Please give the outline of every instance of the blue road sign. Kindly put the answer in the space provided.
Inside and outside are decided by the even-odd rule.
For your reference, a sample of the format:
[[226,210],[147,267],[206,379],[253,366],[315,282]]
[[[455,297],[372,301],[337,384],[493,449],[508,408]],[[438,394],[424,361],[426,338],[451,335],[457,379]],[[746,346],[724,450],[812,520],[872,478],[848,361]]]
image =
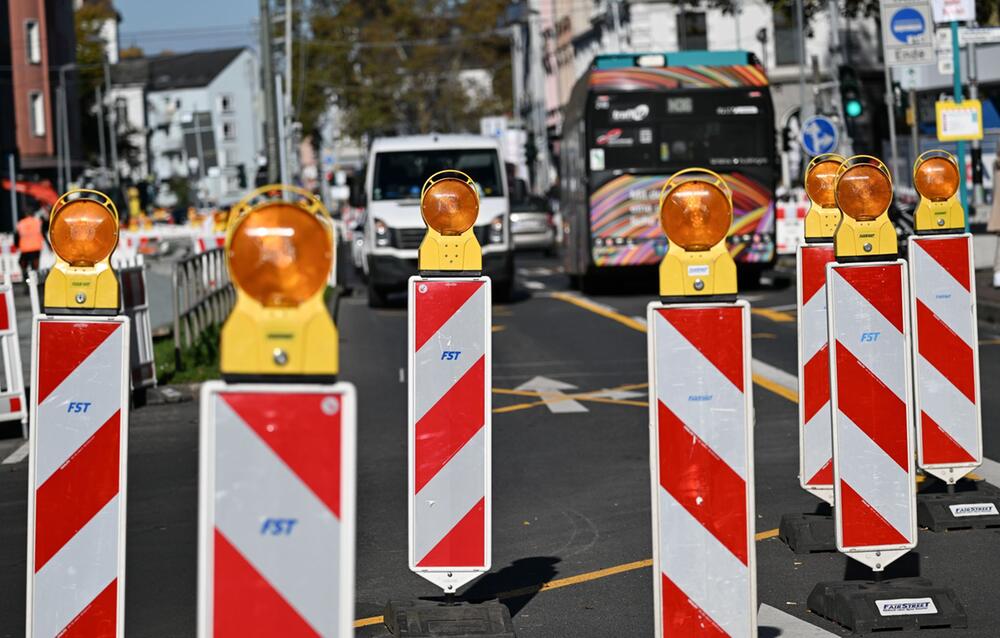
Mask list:
[[838,145],[839,133],[837,126],[830,118],[823,116],[813,116],[806,120],[803,125],[800,140],[802,147],[807,154],[814,156],[835,151]]
[[926,30],[926,24],[923,15],[918,11],[911,7],[906,7],[896,11],[892,16],[890,20],[890,28],[893,35],[898,41],[904,44],[908,44],[911,38],[916,38],[923,34]]

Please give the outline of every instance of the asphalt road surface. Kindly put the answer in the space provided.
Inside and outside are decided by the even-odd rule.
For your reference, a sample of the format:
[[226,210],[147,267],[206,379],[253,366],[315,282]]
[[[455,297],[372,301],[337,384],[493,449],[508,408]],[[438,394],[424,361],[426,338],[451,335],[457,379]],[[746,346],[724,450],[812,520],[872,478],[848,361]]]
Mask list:
[[[570,290],[555,261],[526,255],[518,261],[520,293],[514,302],[493,307],[493,570],[462,593],[469,600],[499,598],[510,608],[519,637],[653,636],[645,308],[655,291],[640,285],[616,286],[616,293],[584,296]],[[388,636],[380,618],[387,601],[439,597],[440,591],[407,569],[406,478],[406,308],[371,311],[362,295],[343,299],[339,314],[342,377],[358,387],[357,636]],[[760,636],[809,636],[797,620],[834,635],[844,635],[837,626],[808,612],[805,601],[815,582],[866,577],[863,569],[836,553],[795,556],[775,535],[782,513],[814,511],[819,502],[798,487],[794,286],[779,283],[744,292],[753,305],[755,435],[758,595],[762,608]],[[126,634],[143,637],[193,636],[196,628],[197,411],[195,402],[136,409],[130,423],[126,597]],[[917,549],[891,567],[888,576],[920,575],[953,589],[969,614],[969,630],[921,630],[921,637],[956,636],[983,637],[1000,635],[996,612],[1000,589],[1000,530],[937,533],[921,530]],[[0,636],[23,636],[26,527],[27,462],[15,458],[21,440],[0,439],[0,468]],[[986,456],[1000,460],[1000,435],[994,426],[1000,418],[1000,331],[980,330]],[[580,397],[559,401],[538,397],[538,386]]]

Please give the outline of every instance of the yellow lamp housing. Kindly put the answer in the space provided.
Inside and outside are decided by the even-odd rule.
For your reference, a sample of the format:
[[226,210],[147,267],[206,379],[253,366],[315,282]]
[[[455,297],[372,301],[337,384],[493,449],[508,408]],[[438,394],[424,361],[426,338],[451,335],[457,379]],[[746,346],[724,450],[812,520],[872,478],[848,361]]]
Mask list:
[[960,183],[960,176],[958,163],[955,157],[944,150],[937,149],[928,151],[920,155],[915,162],[913,170],[913,183],[921,198],[915,213],[915,231],[919,234],[950,232],[965,229],[965,215],[957,194]]
[[835,190],[837,204],[842,213],[841,221],[834,236],[835,259],[844,262],[885,259],[898,255],[897,233],[887,213],[893,199],[893,185],[890,171],[880,159],[866,155],[856,155],[846,160],[838,169]]
[[237,296],[235,306],[222,328],[220,367],[224,379],[247,381],[328,382],[335,379],[339,369],[338,332],[323,299],[334,260],[334,232],[329,213],[318,199],[304,189],[286,185],[268,185],[254,191],[235,206],[230,213],[225,245],[227,264]]
[[118,315],[120,304],[118,280],[110,264],[110,258],[117,245],[119,236],[119,216],[113,201],[106,194],[91,190],[73,190],[62,195],[53,206],[50,217],[49,238],[56,260],[45,281],[43,306],[47,314]]
[[736,265],[727,248],[725,240],[732,224],[733,216],[732,192],[722,177],[708,169],[692,168],[675,173],[664,185],[659,196],[659,208],[661,225],[668,239],[668,249],[659,267],[660,296],[664,301],[681,300],[692,301],[698,299],[709,301],[734,299],[737,292]]
[[431,276],[440,274],[478,276],[482,270],[482,249],[473,232],[473,227],[479,213],[479,196],[477,186],[470,176],[460,171],[449,169],[432,174],[425,182],[421,191],[420,209],[422,217],[428,228],[418,252],[418,268],[421,275]]
[[825,242],[832,241],[842,213],[837,206],[834,191],[837,173],[845,158],[838,154],[828,153],[816,156],[810,161],[805,172],[804,187],[811,204],[804,221],[804,234],[806,243]]

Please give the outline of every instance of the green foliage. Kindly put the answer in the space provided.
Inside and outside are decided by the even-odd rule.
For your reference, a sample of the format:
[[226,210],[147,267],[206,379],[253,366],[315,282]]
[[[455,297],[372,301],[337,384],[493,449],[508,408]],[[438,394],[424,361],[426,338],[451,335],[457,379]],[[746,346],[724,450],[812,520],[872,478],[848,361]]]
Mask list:
[[[511,87],[509,39],[495,29],[508,1],[500,0],[314,0],[309,13],[308,34],[297,49],[296,67],[307,70],[299,115],[307,133],[317,131],[330,100],[334,100],[344,114],[342,133],[356,138],[364,134],[446,132],[478,129],[479,116],[509,112]],[[460,70],[481,69],[490,74],[491,90],[473,94],[457,80]]]
[[212,325],[204,331],[191,348],[182,349],[180,370],[176,364],[176,355],[172,337],[161,338],[154,341],[154,359],[156,363],[158,385],[196,382],[220,378],[219,355],[220,328]]

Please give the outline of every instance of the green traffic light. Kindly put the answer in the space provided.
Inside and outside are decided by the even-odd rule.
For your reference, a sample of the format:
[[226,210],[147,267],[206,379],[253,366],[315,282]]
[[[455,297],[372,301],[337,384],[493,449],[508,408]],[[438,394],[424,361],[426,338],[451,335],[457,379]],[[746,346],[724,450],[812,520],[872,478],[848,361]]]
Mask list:
[[847,101],[845,105],[845,111],[848,116],[853,118],[861,115],[863,110],[862,105],[860,101],[855,99]]

